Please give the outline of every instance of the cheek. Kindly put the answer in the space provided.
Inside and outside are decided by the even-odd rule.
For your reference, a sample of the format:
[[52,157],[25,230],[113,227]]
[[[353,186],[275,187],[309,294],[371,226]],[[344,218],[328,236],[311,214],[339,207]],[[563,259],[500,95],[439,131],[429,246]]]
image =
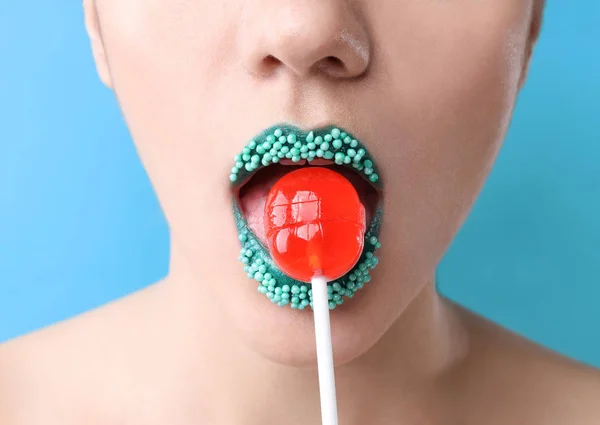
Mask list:
[[[374,93],[370,103],[379,107],[375,114],[383,129],[391,121],[398,125],[383,137],[399,145],[382,157],[389,175],[386,175],[388,211],[402,218],[394,236],[407,241],[405,246],[430,258],[422,259],[428,264],[438,259],[468,212],[488,173],[505,134],[518,88],[524,58],[527,23],[526,2],[511,0],[496,2],[457,1],[442,2],[412,2],[406,18],[395,16],[392,10],[378,12],[377,35],[383,58],[377,71],[383,75],[381,89]],[[383,94],[388,90],[393,96]]]
[[[191,229],[198,227],[197,216],[200,210],[207,222],[222,223],[227,217],[222,212],[229,208],[226,182],[233,155],[229,140],[246,140],[248,133],[236,135],[236,129],[227,129],[228,109],[232,103],[229,99],[223,99],[221,94],[229,92],[224,84],[223,70],[232,69],[227,65],[235,59],[236,13],[226,1],[148,0],[104,0],[102,4],[100,14],[112,78],[121,108],[141,158],[170,221],[184,222]],[[216,237],[221,226],[212,226]]]

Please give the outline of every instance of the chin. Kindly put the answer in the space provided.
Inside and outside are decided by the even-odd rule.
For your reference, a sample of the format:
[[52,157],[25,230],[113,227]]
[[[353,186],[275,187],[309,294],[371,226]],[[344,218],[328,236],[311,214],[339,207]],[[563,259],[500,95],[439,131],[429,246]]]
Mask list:
[[[317,362],[313,315],[311,310],[299,311],[275,307],[258,293],[251,293],[252,300],[245,300],[242,304],[246,308],[234,308],[230,300],[226,305],[235,330],[244,344],[261,357],[281,365],[300,368],[316,368]],[[389,328],[394,319],[386,320],[380,315],[387,310],[378,308],[385,300],[369,299],[373,297],[380,297],[384,294],[371,293],[368,289],[359,297],[331,312],[331,324],[334,361],[336,366],[344,365],[360,357],[372,349]]]

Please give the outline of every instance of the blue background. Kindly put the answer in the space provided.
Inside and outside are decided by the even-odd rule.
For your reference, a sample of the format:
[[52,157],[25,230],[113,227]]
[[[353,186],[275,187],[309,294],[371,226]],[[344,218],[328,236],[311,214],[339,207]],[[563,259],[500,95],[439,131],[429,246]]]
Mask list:
[[[167,270],[168,232],[160,208],[138,159],[112,94],[98,82],[83,25],[81,3],[67,0],[25,2],[3,1],[0,11],[0,342],[84,311],[138,289],[162,277]],[[464,305],[536,341],[585,362],[600,366],[600,61],[600,3],[594,0],[550,1],[529,80],[521,96],[507,141],[482,195],[439,269],[440,290]]]

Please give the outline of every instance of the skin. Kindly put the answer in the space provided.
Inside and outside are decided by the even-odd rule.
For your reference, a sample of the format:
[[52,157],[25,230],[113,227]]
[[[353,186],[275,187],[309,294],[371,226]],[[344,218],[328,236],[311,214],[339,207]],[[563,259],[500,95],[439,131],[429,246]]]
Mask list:
[[518,93],[524,81],[541,22],[542,0],[473,1],[350,0],[84,0],[86,23],[100,79],[115,93],[169,223],[172,238],[169,276],[144,290],[79,317],[0,345],[0,423],[5,424],[313,424],[320,421],[312,314],[273,307],[246,277],[237,259],[239,247],[230,211],[232,195],[227,181],[233,157],[253,134],[280,121],[311,128],[332,123],[348,128],[364,142],[375,157],[386,183],[380,261],[369,287],[331,314],[341,424],[596,424],[600,415],[600,373],[531,343],[443,299],[433,288],[435,268],[470,210],[492,166],[507,129]]

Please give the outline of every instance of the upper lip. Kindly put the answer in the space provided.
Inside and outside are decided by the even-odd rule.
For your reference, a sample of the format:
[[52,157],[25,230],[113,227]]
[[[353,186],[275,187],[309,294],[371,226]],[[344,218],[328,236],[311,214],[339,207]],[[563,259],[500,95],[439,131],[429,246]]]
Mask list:
[[257,171],[267,166],[283,160],[291,160],[295,162],[306,161],[310,164],[313,159],[325,158],[333,163],[351,168],[372,184],[378,191],[382,188],[382,180],[376,162],[364,144],[349,132],[341,127],[332,125],[311,129],[303,129],[287,124],[279,124],[268,128],[251,139],[238,155],[234,159],[234,165],[231,170],[230,178],[233,187],[239,189]]

